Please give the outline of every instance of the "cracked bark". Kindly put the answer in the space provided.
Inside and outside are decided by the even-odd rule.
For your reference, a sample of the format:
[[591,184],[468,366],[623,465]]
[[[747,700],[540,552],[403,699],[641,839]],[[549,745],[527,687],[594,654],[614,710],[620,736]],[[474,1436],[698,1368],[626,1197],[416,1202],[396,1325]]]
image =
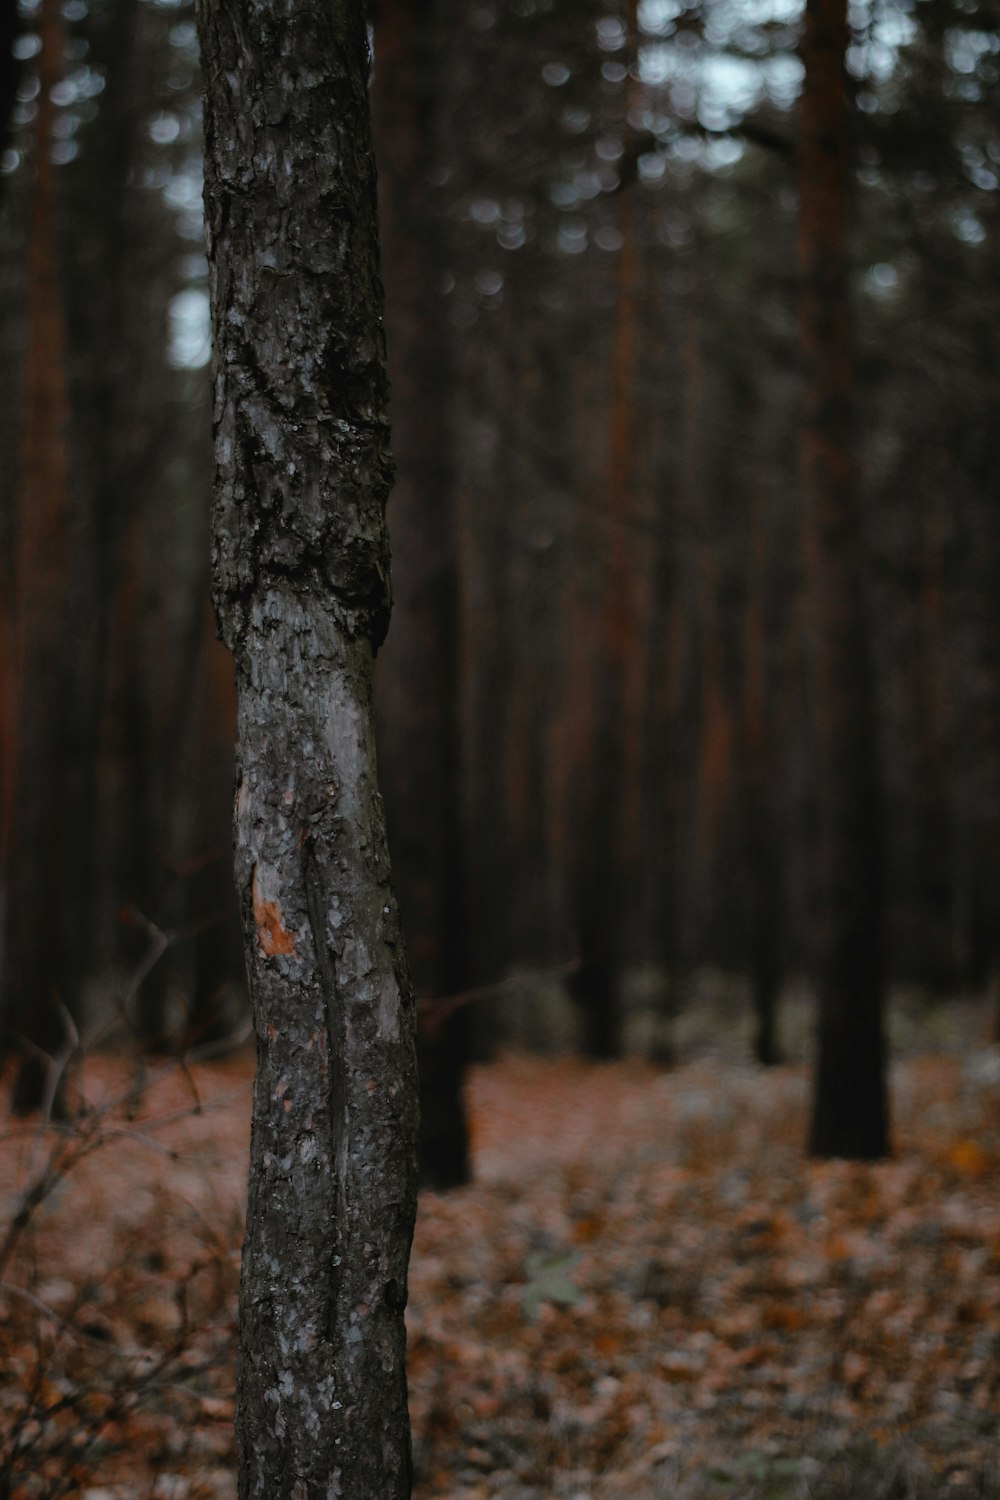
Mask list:
[[355,0],[200,0],[199,18],[206,83],[206,210],[215,342],[215,490],[213,580],[221,631],[236,660],[239,690],[236,855],[257,1045],[248,1211],[241,1288],[237,1426],[240,1500],[401,1497],[411,1492],[403,1314],[415,1203],[417,1110],[412,996],[389,873],[382,806],[377,790],[370,706],[372,659],[387,627],[389,597],[384,508],[391,476],[387,439],[385,362],[367,90],[368,54],[363,7]]

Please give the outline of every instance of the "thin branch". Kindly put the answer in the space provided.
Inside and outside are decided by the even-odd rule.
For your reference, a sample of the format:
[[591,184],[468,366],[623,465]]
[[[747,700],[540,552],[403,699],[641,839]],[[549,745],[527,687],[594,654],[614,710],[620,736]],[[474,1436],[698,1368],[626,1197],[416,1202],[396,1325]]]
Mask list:
[[[426,997],[418,1000],[417,1007],[419,1024],[422,1030],[431,1035],[452,1015],[470,1004],[509,993],[515,993],[524,986],[524,977],[517,975],[511,975],[504,979],[487,985],[472,988],[441,997]],[[580,970],[580,960],[577,958],[544,970],[532,972],[532,980],[541,980],[570,977]]]

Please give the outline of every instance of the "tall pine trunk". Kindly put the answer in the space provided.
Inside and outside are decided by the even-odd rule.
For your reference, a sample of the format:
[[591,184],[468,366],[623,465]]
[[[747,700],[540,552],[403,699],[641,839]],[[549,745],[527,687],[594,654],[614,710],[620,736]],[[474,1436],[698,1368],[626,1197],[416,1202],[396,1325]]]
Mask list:
[[[607,498],[607,561],[601,617],[602,636],[597,677],[598,708],[587,825],[581,832],[575,899],[580,963],[572,985],[581,1014],[585,1051],[594,1058],[616,1057],[622,1047],[622,975],[626,954],[626,916],[638,874],[637,848],[641,835],[642,748],[641,732],[646,682],[646,648],[641,581],[644,567],[636,542],[638,499],[636,393],[642,264],[637,240],[639,215],[636,188],[626,179],[620,190],[618,219],[621,242],[617,255],[614,321],[612,335]],[[626,80],[623,130],[628,131],[637,73],[638,22],[636,0],[626,0],[625,19],[630,77]]]
[[783,864],[774,803],[773,770],[775,739],[771,729],[772,712],[767,623],[767,565],[761,497],[755,483],[749,501],[750,512],[747,554],[747,596],[743,627],[744,677],[741,719],[742,742],[743,850],[745,877],[748,952],[752,1000],[755,1019],[754,1053],[759,1064],[769,1066],[782,1060],[778,1036],[778,1005],[783,975]]
[[883,930],[882,805],[877,758],[873,663],[865,610],[862,528],[852,449],[853,374],[849,327],[848,235],[850,170],[845,58],[848,36],[846,0],[808,0],[802,50],[805,78],[800,107],[800,314],[805,383],[802,467],[806,513],[806,576],[812,618],[823,926],[820,957],[818,1050],[810,1144],[813,1155],[871,1159],[888,1152],[888,1131],[885,1083]]
[[[455,386],[449,325],[440,289],[444,263],[442,221],[432,182],[436,156],[436,106],[440,93],[440,42],[433,0],[380,0],[375,13],[374,119],[380,174],[380,204],[396,481],[389,508],[395,606],[390,646],[377,672],[376,697],[380,720],[379,753],[394,869],[416,993],[424,1000],[448,996],[468,988],[468,937],[459,774],[458,655],[459,624],[454,501],[455,480],[448,404]],[[419,1037],[423,1179],[436,1187],[452,1187],[469,1179],[468,1140],[461,1086],[470,1046],[470,1011],[464,1006],[440,1021],[432,1008]]]
[[384,507],[391,480],[375,186],[367,92],[369,54],[361,0],[200,0],[200,27],[206,82],[206,205],[215,344],[214,592],[223,636],[236,659],[238,689],[236,863],[257,1046],[248,1209],[241,1284],[237,1410],[240,1500],[315,1500],[407,1497],[411,1481],[403,1316],[415,1202],[417,1118],[413,1003],[389,867],[371,724],[372,659],[388,625],[389,591]]
[[14,558],[9,714],[11,732],[3,795],[6,860],[4,902],[3,967],[4,1030],[8,1040],[26,1049],[15,1093],[15,1106],[33,1109],[45,1100],[47,1064],[69,1039],[65,1012],[76,1013],[80,979],[79,934],[73,925],[81,897],[73,879],[75,820],[73,814],[74,768],[69,750],[71,732],[69,626],[71,568],[66,333],[59,264],[57,172],[50,155],[56,107],[51,94],[63,71],[63,30],[58,0],[44,0],[40,15],[39,91],[33,141],[35,178],[28,265],[28,320]]

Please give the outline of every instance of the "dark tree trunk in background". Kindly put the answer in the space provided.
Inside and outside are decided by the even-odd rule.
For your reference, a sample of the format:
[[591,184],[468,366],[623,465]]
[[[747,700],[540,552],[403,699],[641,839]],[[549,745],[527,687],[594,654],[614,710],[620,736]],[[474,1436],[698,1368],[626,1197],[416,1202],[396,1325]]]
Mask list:
[[[615,309],[612,337],[607,502],[607,556],[597,688],[599,704],[586,826],[580,830],[581,850],[575,896],[579,967],[570,985],[581,1012],[585,1052],[596,1059],[619,1055],[622,1041],[622,981],[626,943],[626,914],[638,874],[637,847],[640,838],[642,771],[641,733],[646,681],[645,645],[639,587],[644,568],[635,542],[638,496],[636,403],[641,279],[637,192],[626,180],[619,198],[620,245],[617,256]],[[626,0],[628,60],[634,65],[638,38],[636,0]],[[630,82],[625,91],[625,131],[634,90]]]
[[853,370],[850,346],[847,235],[850,174],[845,59],[848,36],[846,0],[808,0],[802,49],[805,77],[800,107],[800,306],[805,392],[802,456],[806,526],[805,573],[812,621],[823,930],[820,958],[818,1051],[810,1145],[812,1155],[870,1159],[885,1155],[889,1147],[885,1077],[881,799],[877,758],[873,670],[865,609],[863,543],[852,451]]
[[39,94],[33,141],[35,177],[28,266],[28,324],[14,555],[12,627],[13,657],[9,714],[12,731],[3,795],[6,857],[3,950],[4,1031],[7,1042],[28,1044],[15,1092],[15,1107],[36,1108],[45,1098],[47,1062],[64,1048],[69,1028],[62,1010],[76,1014],[80,975],[72,860],[74,831],[70,660],[66,649],[71,601],[71,556],[65,317],[57,245],[58,224],[56,171],[50,155],[55,108],[51,95],[63,71],[63,35],[59,0],[44,0],[40,16]]
[[[916,822],[914,889],[917,931],[908,932],[918,980],[936,996],[945,997],[955,991],[957,981],[954,878],[955,866],[954,832],[948,798],[949,715],[947,679],[941,668],[940,647],[943,607],[940,548],[934,535],[934,514],[924,501],[915,518],[919,531],[920,581],[916,612],[912,683],[914,717],[919,730],[916,751]],[[948,494],[942,485],[942,498]]]
[[194,971],[186,1040],[196,1045],[218,1040],[234,1031],[245,1008],[244,973],[240,943],[239,913],[229,873],[228,839],[233,763],[232,749],[236,716],[235,689],[232,658],[215,636],[209,603],[206,597],[197,675],[198,681],[192,707],[189,738],[195,762],[190,783],[198,789],[202,816],[192,844],[196,851],[196,867],[189,880],[186,911],[196,933],[194,943]]
[[[0,0],[0,156],[6,151],[11,141],[14,106],[21,74],[21,64],[14,54],[14,45],[22,29],[23,23],[18,0]],[[6,178],[0,178],[0,205],[3,201]]]
[[[149,488],[129,466],[137,418],[134,397],[145,348],[140,334],[147,306],[139,301],[135,260],[137,201],[141,193],[142,145],[156,65],[141,0],[117,0],[114,8],[91,14],[89,59],[106,77],[88,159],[87,222],[79,243],[80,267],[75,278],[79,348],[74,400],[80,467],[84,485],[90,482],[86,586],[90,595],[86,682],[77,713],[79,756],[87,775],[86,820],[79,832],[81,840],[95,849],[93,886],[86,893],[91,952],[84,956],[106,970],[113,959],[134,970],[145,954],[148,938],[138,927],[113,920],[111,914],[131,905],[148,918],[159,917],[154,898],[162,881],[155,867],[163,841],[156,823],[156,799],[163,782],[156,754],[164,749],[149,710],[154,701],[163,713],[169,700],[162,674],[154,690],[141,679],[141,648],[148,625],[149,600],[144,586],[150,565],[162,567],[162,557],[149,558]],[[156,990],[155,1019],[145,1030],[158,1035],[162,1024],[166,965],[158,963],[142,988],[141,1003]]]
[[732,796],[734,756],[733,716],[725,669],[723,605],[718,521],[713,517],[711,480],[706,439],[711,398],[705,343],[705,279],[696,259],[687,287],[687,326],[684,344],[683,457],[681,487],[683,511],[693,539],[696,564],[693,622],[698,653],[695,669],[694,733],[695,737],[693,846],[689,877],[692,888],[696,951],[711,951],[725,879],[723,831]]
[[783,873],[772,782],[775,747],[770,727],[771,716],[766,606],[767,582],[762,504],[758,493],[752,493],[747,566],[747,604],[744,622],[744,686],[742,710],[742,753],[744,824],[744,877],[747,889],[747,929],[751,987],[756,1024],[754,1050],[757,1061],[767,1067],[781,1061],[777,1020],[778,1001],[783,977]]
[[389,595],[384,506],[391,479],[374,170],[367,96],[368,48],[361,0],[202,0],[199,14],[206,83],[206,201],[216,349],[214,587],[223,636],[236,658],[238,691],[237,884],[243,911],[257,1050],[247,1227],[241,1284],[237,1420],[240,1500],[369,1500],[409,1495],[411,1470],[406,1393],[404,1311],[417,1170],[414,1008],[389,868],[371,725],[372,657],[387,628]]
[[[459,775],[458,668],[458,594],[450,402],[455,390],[449,327],[441,292],[444,261],[441,218],[431,179],[436,158],[435,108],[440,94],[440,43],[433,0],[379,0],[375,13],[374,125],[380,176],[380,203],[396,481],[389,508],[395,608],[389,648],[378,665],[376,688],[380,730],[379,757],[394,871],[416,994],[430,1001],[468,988],[468,932]],[[462,1086],[470,1045],[470,1011],[465,1006],[438,1022],[432,1005],[418,1039],[421,1084],[422,1178],[433,1187],[452,1187],[469,1180],[469,1156]]]

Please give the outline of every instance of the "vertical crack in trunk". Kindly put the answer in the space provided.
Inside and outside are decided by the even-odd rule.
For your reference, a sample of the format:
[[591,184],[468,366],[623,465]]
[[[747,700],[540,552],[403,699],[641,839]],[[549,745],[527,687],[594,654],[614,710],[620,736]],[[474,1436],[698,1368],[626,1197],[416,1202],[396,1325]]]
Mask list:
[[323,884],[312,837],[308,836],[303,846],[303,876],[309,922],[323,995],[326,1027],[330,1142],[335,1171],[335,1207],[332,1245],[330,1249],[330,1287],[327,1317],[327,1336],[331,1344],[335,1342],[340,1312],[339,1304],[342,1281],[344,1227],[346,1223],[347,1199],[346,1187],[349,1134],[344,1048],[345,1017],[337,986],[334,957],[328,941]]

